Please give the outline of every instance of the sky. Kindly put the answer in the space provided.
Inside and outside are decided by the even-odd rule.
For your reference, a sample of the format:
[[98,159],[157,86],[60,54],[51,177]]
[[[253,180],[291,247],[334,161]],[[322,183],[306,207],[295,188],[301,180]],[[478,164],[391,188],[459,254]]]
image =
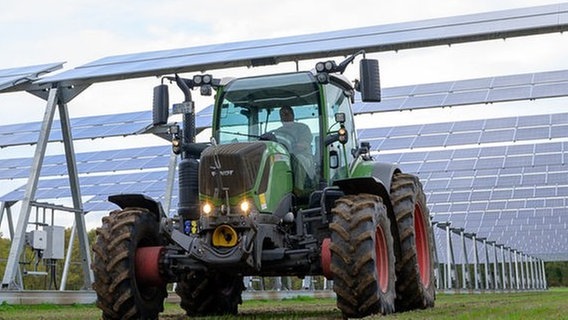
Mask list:
[[[542,5],[561,2],[542,0],[445,0],[406,0],[390,1],[360,0],[351,2],[335,0],[317,1],[283,0],[275,1],[241,0],[194,1],[182,0],[151,1],[72,0],[41,1],[37,0],[15,1],[1,0],[0,21],[0,69],[64,61],[64,71],[103,57],[122,54],[249,40],[253,40],[314,33],[360,27]],[[382,87],[503,75],[568,69],[568,39],[566,35],[549,34],[536,36],[380,53],[375,55],[380,60]],[[147,110],[151,108],[152,88],[159,83],[155,77],[133,80],[102,83],[93,85],[69,103],[69,112],[71,117]],[[384,125],[407,124],[444,119],[480,118],[507,114],[520,115],[541,112],[562,112],[564,100],[550,99],[544,102],[505,104],[498,108],[494,106],[459,107],[448,110],[390,114]],[[0,94],[0,125],[42,120],[45,101],[24,92]],[[243,68],[213,71],[214,76],[232,76],[294,70],[293,63],[258,70]],[[0,148],[0,159],[33,155],[33,147]],[[76,143],[75,148],[77,152],[108,148],[110,142],[98,140]],[[2,181],[1,194],[21,181]],[[61,146],[50,146],[49,153],[62,153]],[[311,69],[314,65],[300,62],[300,69]],[[198,109],[205,107],[207,102],[198,101]],[[170,91],[173,103],[177,93]]]

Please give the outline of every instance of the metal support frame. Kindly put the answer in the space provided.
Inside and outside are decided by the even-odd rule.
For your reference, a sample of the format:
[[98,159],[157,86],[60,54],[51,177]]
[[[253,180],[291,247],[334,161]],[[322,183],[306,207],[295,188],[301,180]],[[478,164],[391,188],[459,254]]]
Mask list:
[[492,240],[491,244],[493,248],[494,263],[493,266],[493,274],[492,278],[494,283],[494,289],[497,290],[501,288],[499,271],[498,264],[499,263],[498,258],[497,251],[497,247],[496,243]]
[[59,290],[64,291],[66,287],[66,283],[68,278],[68,274],[69,270],[73,247],[76,231],[76,223],[74,223],[71,230],[67,252],[63,270],[61,282]]
[[474,284],[473,288],[476,290],[480,290],[480,275],[479,271],[480,267],[479,262],[479,257],[478,252],[476,235],[472,234],[473,249],[474,259]]
[[508,286],[506,274],[506,266],[504,245],[500,245],[501,259],[501,282],[502,280],[501,286],[502,284],[501,288],[504,290],[506,290]]
[[41,169],[50,133],[57,104],[58,89],[56,88],[50,90],[47,102],[47,106],[45,112],[31,168],[31,172],[29,177],[16,228],[12,241],[9,255],[2,283],[2,288],[19,289],[19,286],[14,282],[15,272],[18,266],[19,259],[24,247],[25,242],[24,238],[31,209],[31,202],[35,197]]
[[48,92],[46,108],[32,163],[30,175],[22,202],[16,230],[13,234],[11,247],[2,282],[2,289],[24,289],[14,280],[19,266],[19,260],[24,248],[26,231],[40,176],[41,170],[47,147],[56,109],[59,109],[60,120],[70,186],[77,228],[81,250],[82,262],[84,277],[84,288],[89,289],[94,278],[92,271],[90,267],[91,263],[90,252],[85,223],[74,151],[69,117],[65,100],[62,96],[68,95],[57,87],[53,87]]
[[485,269],[484,267],[485,275],[485,290],[489,290],[491,287],[490,279],[489,266],[489,259],[488,246],[488,242],[486,238],[483,238],[482,240],[484,248],[485,258],[485,264],[484,262]]
[[544,260],[540,260],[542,272],[542,288],[546,290],[548,290],[548,282],[546,280],[546,270],[544,264]]
[[515,285],[513,275],[513,262],[512,251],[510,247],[506,247],[505,249],[507,250],[508,254],[507,253],[508,259],[508,274],[509,288],[510,290],[514,290],[515,289]]
[[531,256],[529,258],[530,271],[531,281],[531,289],[536,289],[537,287],[537,281],[535,273],[534,262],[535,259]]
[[446,244],[447,248],[446,263],[446,278],[445,289],[453,289],[453,274],[455,262],[452,243],[451,238],[451,232],[450,223],[445,224],[446,236]]
[[0,205],[0,227],[3,220],[4,214],[5,212],[6,214],[8,225],[8,229],[10,237],[11,238],[13,238],[14,232],[13,219],[12,215],[11,208],[15,203],[15,202],[8,201],[10,202],[1,202]]
[[530,269],[529,256],[525,254],[523,254],[525,275],[525,282],[526,284],[525,289],[531,289],[532,285],[530,275]]
[[[438,250],[434,250],[434,271],[436,275],[435,279],[436,283],[436,288],[440,289],[440,281],[442,276],[441,273],[440,263],[438,254]],[[431,221],[432,231],[438,224],[438,222],[432,221],[432,216],[431,219],[430,217]],[[434,234],[432,238],[433,242],[433,248],[437,248],[436,238]]]
[[80,187],[74,149],[70,122],[67,105],[66,103],[59,103],[59,112],[64,146],[71,193],[73,202],[73,206],[77,211],[74,213],[75,217],[75,225],[77,229],[77,234],[79,241],[81,257],[83,262],[82,266],[84,277],[84,289],[90,289],[94,279],[94,275],[90,267],[91,263],[90,249],[89,245],[88,236],[85,223]]
[[462,228],[460,229],[460,233],[462,248],[463,255],[462,272],[462,288],[465,289],[471,288],[471,282],[468,257],[467,250],[465,242],[465,236],[464,229]]
[[519,267],[518,251],[516,250],[513,251],[515,263],[515,277],[516,289],[519,290],[521,289],[521,281]]
[[542,277],[539,266],[540,266],[540,259],[535,257],[534,260],[534,266],[535,274],[537,278],[537,289],[542,289]]
[[521,290],[527,289],[525,275],[525,271],[524,254],[521,252],[519,252],[520,257],[519,261],[520,267]]

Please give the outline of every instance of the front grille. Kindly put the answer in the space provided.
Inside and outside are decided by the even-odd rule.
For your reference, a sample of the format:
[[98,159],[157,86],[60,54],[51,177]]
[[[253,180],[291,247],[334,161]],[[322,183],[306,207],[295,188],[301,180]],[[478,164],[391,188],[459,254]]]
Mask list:
[[213,170],[215,154],[218,158],[221,166],[220,172],[221,174],[222,186],[229,189],[229,196],[233,196],[241,194],[252,189],[258,173],[262,157],[266,147],[265,142],[251,142],[249,143],[236,143],[220,145],[207,148],[201,155],[199,174],[200,189],[200,193],[209,196],[213,196],[217,187],[217,179]]

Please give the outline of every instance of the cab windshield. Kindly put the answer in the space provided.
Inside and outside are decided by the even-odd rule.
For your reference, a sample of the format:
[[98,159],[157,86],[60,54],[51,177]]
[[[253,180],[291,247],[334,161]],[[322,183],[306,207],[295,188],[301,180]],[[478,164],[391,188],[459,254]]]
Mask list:
[[314,137],[319,136],[319,103],[320,97],[317,83],[312,75],[306,72],[247,78],[234,80],[224,88],[223,95],[219,102],[215,136],[221,144],[225,143],[255,141],[259,140],[263,134],[274,131],[283,126],[280,111],[283,107],[292,109],[294,116],[294,122],[305,124],[311,130],[311,138],[309,136],[311,153],[315,153]]

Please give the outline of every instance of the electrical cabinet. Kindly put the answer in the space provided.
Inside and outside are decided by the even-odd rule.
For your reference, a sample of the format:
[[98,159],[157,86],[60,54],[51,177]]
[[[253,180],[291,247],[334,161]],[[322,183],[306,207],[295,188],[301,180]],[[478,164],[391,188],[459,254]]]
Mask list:
[[43,228],[46,233],[46,247],[43,256],[44,259],[64,259],[65,251],[64,253],[65,241],[65,232],[64,227],[60,226],[46,226]]

